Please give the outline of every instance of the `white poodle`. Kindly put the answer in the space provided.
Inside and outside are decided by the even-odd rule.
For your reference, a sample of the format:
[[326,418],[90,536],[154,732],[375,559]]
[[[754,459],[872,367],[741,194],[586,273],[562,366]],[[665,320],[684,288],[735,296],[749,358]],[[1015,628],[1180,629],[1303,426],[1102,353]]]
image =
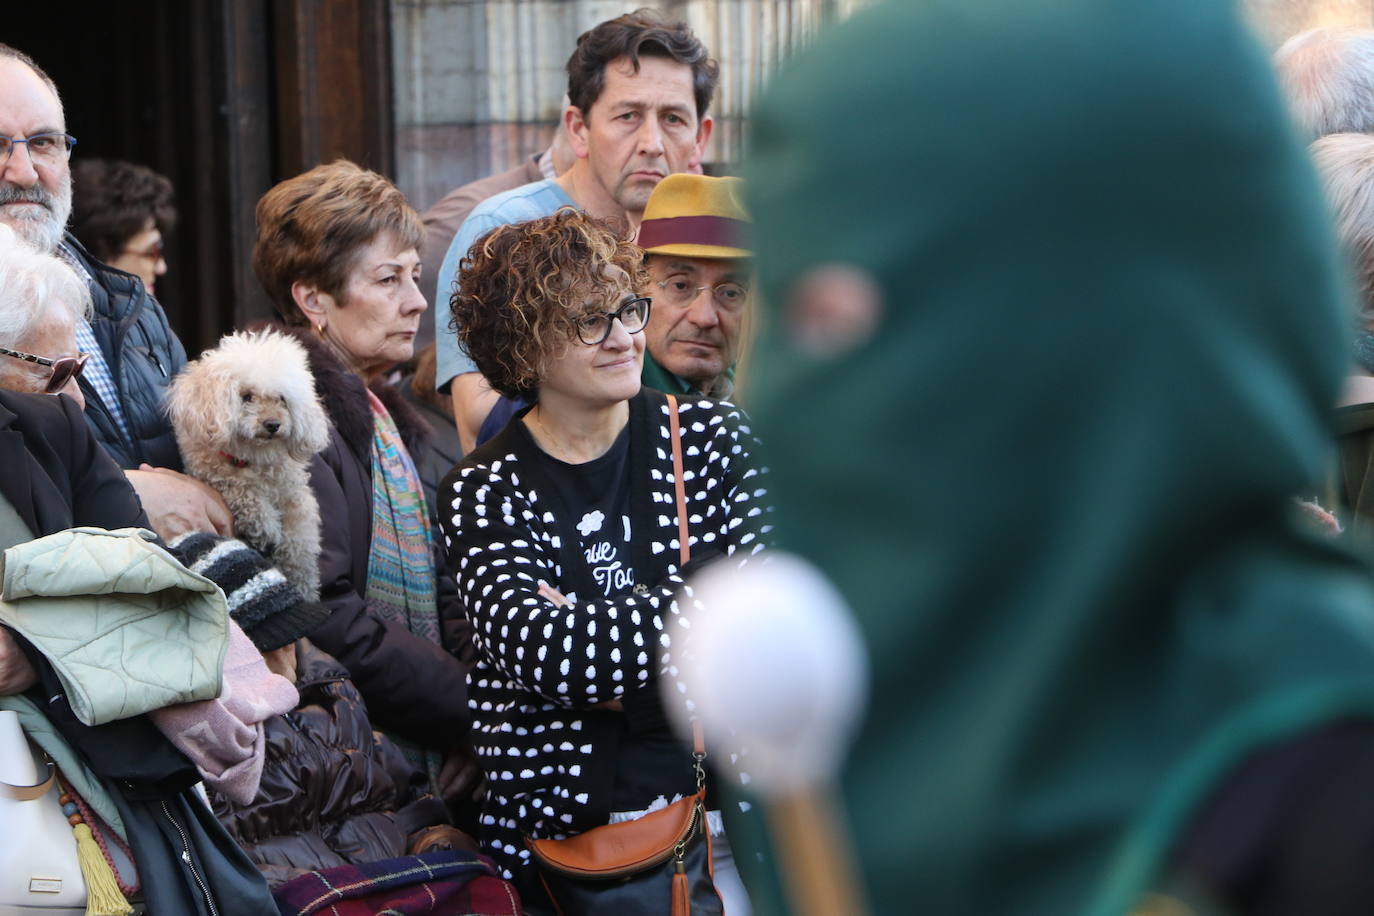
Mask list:
[[233,515],[237,537],[264,554],[308,600],[317,600],[319,587],[320,520],[318,506],[309,484],[309,460],[329,443],[329,424],[317,397],[305,351],[297,341],[274,331],[233,333],[185,367],[170,386],[167,405],[187,472],[220,491]]

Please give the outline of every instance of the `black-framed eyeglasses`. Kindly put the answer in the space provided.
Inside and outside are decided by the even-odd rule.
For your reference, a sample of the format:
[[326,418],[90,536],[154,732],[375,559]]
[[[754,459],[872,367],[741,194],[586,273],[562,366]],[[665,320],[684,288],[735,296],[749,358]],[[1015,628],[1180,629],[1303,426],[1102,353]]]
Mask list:
[[615,312],[599,312],[588,314],[577,320],[576,327],[579,339],[585,344],[592,346],[599,346],[608,338],[613,326],[613,321],[619,320],[626,331],[632,334],[642,331],[647,324],[652,301],[651,297],[639,297],[626,300]]
[[57,132],[35,134],[23,139],[0,135],[0,165],[7,164],[16,146],[27,143],[30,158],[35,161],[50,164],[60,163],[69,158],[72,149],[77,143],[77,139],[68,134]]
[[51,372],[45,387],[45,393],[56,394],[73,379],[80,376],[89,357],[87,353],[51,359],[23,352],[0,347],[0,354],[50,368]]
[[687,305],[696,299],[703,290],[710,289],[714,301],[719,308],[730,312],[737,311],[745,305],[748,299],[748,291],[746,287],[734,281],[725,281],[712,286],[697,286],[681,278],[670,278],[656,283],[664,292],[664,298],[671,305],[678,307]]

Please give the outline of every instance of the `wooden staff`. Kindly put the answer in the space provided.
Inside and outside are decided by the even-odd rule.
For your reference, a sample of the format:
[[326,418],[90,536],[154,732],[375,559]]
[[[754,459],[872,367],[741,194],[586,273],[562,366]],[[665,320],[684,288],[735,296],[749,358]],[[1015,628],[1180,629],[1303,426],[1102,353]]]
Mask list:
[[[707,733],[708,745],[719,747],[735,744],[748,750],[741,764],[763,802],[792,909],[803,916],[863,916],[869,911],[854,863],[842,812],[832,785],[862,712],[867,688],[867,659],[852,618],[841,596],[815,568],[795,557],[775,553],[767,563],[755,557],[742,569],[721,563],[697,576],[691,584],[699,605],[691,613],[690,638],[680,672]],[[679,728],[690,734],[685,715],[679,713]]]

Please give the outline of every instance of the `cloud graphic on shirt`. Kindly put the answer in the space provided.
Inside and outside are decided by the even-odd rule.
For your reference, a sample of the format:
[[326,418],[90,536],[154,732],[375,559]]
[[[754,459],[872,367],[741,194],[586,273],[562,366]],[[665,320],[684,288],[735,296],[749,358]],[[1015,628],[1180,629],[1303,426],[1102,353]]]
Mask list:
[[582,520],[577,525],[579,532],[584,538],[595,532],[600,530],[605,519],[604,513],[599,510],[592,510],[583,516]]

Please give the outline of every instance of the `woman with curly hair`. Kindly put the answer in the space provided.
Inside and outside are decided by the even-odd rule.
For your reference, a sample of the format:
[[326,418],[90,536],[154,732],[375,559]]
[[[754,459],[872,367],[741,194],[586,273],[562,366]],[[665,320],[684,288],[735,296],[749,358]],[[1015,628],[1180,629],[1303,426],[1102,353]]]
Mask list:
[[[681,564],[670,430],[670,405],[663,394],[640,385],[650,299],[638,293],[649,285],[642,252],[591,216],[566,208],[546,218],[496,228],[477,242],[461,266],[459,289],[450,304],[466,350],[497,391],[533,402],[494,438],[471,453],[441,484],[445,544],[479,655],[469,682],[476,747],[490,786],[480,820],[479,841],[516,881],[526,905],[538,908],[545,895],[532,871],[522,837],[557,838],[639,816],[696,791],[690,748],[669,733],[658,694],[657,674],[668,669],[692,605],[678,593],[685,575],[705,561],[762,550],[771,533],[771,511],[747,418],[731,403],[695,398],[678,403],[692,561]],[[717,885],[732,916],[749,910],[715,813],[711,814]]]

